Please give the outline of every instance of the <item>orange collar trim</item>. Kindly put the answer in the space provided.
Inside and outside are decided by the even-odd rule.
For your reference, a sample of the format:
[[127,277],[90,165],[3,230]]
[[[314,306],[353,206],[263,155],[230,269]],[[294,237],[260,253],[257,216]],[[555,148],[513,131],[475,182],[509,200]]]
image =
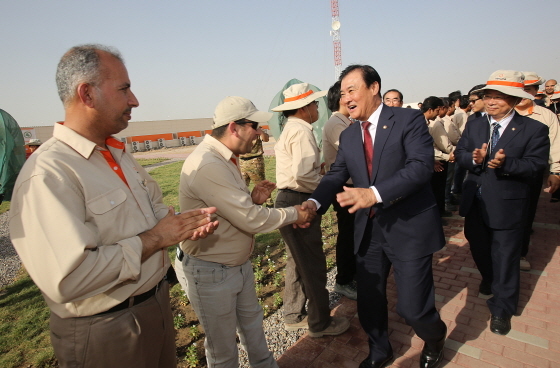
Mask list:
[[499,85],[504,86],[517,87],[521,88],[525,86],[524,85],[523,83],[515,82],[497,81],[489,81],[488,80],[487,85]]
[[108,137],[105,142],[106,144],[107,145],[117,149],[123,150],[125,148],[125,144],[122,142],[113,137]]
[[293,97],[287,98],[283,101],[285,102],[289,102],[298,100],[306,97],[312,94],[313,92],[314,91],[310,90],[309,91],[300,95]]

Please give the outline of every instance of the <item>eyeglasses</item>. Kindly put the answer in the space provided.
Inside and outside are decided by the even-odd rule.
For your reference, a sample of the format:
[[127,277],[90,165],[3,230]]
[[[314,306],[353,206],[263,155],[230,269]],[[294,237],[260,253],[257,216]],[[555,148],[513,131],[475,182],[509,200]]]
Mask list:
[[481,99],[479,98],[475,99],[471,99],[470,98],[469,103],[474,103],[479,100]]
[[259,127],[259,123],[257,122],[250,121],[248,120],[242,119],[234,122],[239,125],[251,124],[251,127],[255,130],[257,130]]

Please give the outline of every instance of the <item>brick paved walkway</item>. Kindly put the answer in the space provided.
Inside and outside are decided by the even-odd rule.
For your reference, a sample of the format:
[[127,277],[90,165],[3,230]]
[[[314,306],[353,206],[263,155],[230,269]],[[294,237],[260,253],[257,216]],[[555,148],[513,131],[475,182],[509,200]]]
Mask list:
[[[519,315],[512,318],[512,331],[506,336],[500,336],[489,332],[489,312],[484,299],[478,295],[480,276],[470,255],[468,243],[463,235],[463,219],[457,215],[453,216],[444,228],[447,244],[442,250],[434,254],[434,279],[436,287],[436,305],[448,327],[448,337],[445,347],[445,368],[463,367],[482,368],[492,367],[515,368],[555,368],[560,366],[560,247],[560,203],[549,203],[549,194],[543,194],[540,200],[528,259],[531,263],[533,271],[522,272]],[[347,316],[352,323],[349,331],[338,337],[310,338],[306,334],[278,360],[280,368],[296,367],[331,368],[357,368],[360,362],[367,357],[368,348],[366,336],[360,326],[356,313],[356,302],[343,297],[332,314]],[[388,284],[390,338],[395,357],[392,367],[418,367],[420,354],[423,343],[395,312],[396,290],[392,276]]]

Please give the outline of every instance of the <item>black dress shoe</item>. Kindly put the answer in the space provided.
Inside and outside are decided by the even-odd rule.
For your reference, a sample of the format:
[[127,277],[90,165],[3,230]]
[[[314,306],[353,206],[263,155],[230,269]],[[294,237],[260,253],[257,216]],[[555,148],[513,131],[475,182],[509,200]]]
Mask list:
[[507,318],[503,318],[496,316],[492,315],[491,317],[491,321],[490,328],[491,332],[501,335],[506,335],[510,332],[511,328],[511,317]]
[[483,295],[492,295],[491,284],[484,280],[482,280],[479,287],[479,293]]
[[445,335],[441,340],[434,344],[434,343],[431,344],[425,343],[421,356],[420,361],[420,368],[436,368],[440,366],[444,357]]
[[373,361],[369,359],[367,359],[363,360],[359,366],[359,368],[382,368],[386,366],[393,359],[393,355],[391,354],[390,356],[385,359],[381,361]]

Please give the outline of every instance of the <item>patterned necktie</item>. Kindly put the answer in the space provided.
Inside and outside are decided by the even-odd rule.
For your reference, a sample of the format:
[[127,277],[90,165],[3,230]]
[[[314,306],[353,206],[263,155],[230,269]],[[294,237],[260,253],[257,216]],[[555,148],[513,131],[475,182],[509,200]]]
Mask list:
[[373,144],[371,135],[369,131],[369,126],[371,126],[371,123],[367,121],[362,122],[362,126],[364,135],[364,151],[368,173],[371,182],[372,176],[372,168],[373,148]]
[[492,123],[492,127],[491,144],[491,151],[489,152],[493,153],[494,151],[494,149],[500,137],[499,129],[501,128],[500,124],[496,123]]

